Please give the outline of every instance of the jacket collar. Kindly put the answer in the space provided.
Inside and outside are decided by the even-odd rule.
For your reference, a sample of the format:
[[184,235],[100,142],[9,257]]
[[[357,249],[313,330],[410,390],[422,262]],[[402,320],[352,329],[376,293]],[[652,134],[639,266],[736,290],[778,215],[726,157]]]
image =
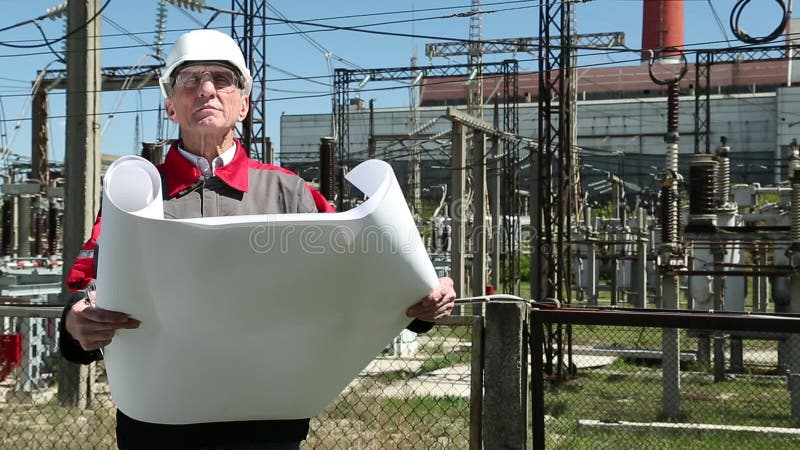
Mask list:
[[[167,191],[168,197],[172,197],[195,184],[201,176],[201,171],[179,153],[178,148],[180,141],[176,141],[171,146],[163,163],[158,166],[159,171],[165,175],[167,184]],[[249,183],[249,157],[238,139],[233,139],[236,145],[234,158],[231,162],[217,169],[214,175],[231,187],[242,192],[247,192]]]

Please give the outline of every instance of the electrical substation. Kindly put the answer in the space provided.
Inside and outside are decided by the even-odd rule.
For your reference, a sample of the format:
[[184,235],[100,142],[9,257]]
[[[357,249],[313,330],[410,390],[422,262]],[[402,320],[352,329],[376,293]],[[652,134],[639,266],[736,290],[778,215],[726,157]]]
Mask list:
[[[736,27],[734,34],[741,45],[713,48],[693,46],[684,40],[683,0],[643,1],[642,44],[626,42],[625,30],[581,34],[574,0],[541,0],[537,36],[484,39],[480,0],[471,0],[469,36],[464,41],[426,42],[424,62],[415,55],[389,67],[331,69],[329,112],[282,114],[278,149],[264,126],[267,93],[266,1],[232,0],[230,10],[212,8],[199,1],[158,2],[163,13],[166,3],[231,15],[229,32],[243,48],[254,79],[250,113],[236,131],[253,159],[291,169],[313,185],[341,212],[363,201],[344,179],[348,171],[368,158],[391,163],[438,274],[453,278],[459,297],[484,299],[457,307],[462,315],[482,316],[493,293],[523,298],[532,308],[633,313],[736,315],[796,317],[800,312],[800,66],[797,50],[800,21],[785,13],[770,36],[752,37]],[[3,303],[26,307],[63,305],[63,277],[90,232],[98,208],[101,173],[116,158],[99,152],[97,91],[137,90],[158,85],[160,64],[97,68],[86,50],[98,47],[92,24],[68,37],[65,69],[41,69],[33,83],[31,156],[5,164],[0,229],[0,295]],[[656,326],[662,336],[645,357],[660,363],[660,417],[672,422],[681,419],[682,363],[706,364],[715,383],[749,371],[744,342],[757,342],[775,355],[757,370],[786,380],[792,420],[800,424],[800,336],[790,331],[718,327],[684,329]],[[47,357],[57,352],[55,318],[1,316],[0,382],[15,372],[15,397],[33,402],[43,373],[55,372]],[[639,358],[643,350],[629,347],[599,348],[573,343],[573,324],[543,321],[543,333],[530,348],[532,360],[541,361],[541,379],[567,381],[576,378],[581,354]],[[67,141],[79,143],[60,164],[48,156],[48,93],[67,90]],[[411,357],[421,349],[415,334],[405,330],[386,349],[390,357]],[[142,144],[141,155],[158,164],[169,141],[160,129],[158,139]],[[633,55],[633,64],[582,63],[583,58],[608,53]],[[384,105],[378,95],[398,87],[409,92],[407,106]],[[101,8],[93,1],[69,11],[69,21],[85,21]],[[58,382],[77,384],[78,369],[67,367]],[[58,395],[64,405],[81,401],[80,389]],[[532,424],[534,435],[544,436],[544,414],[540,428]],[[680,340],[689,338],[697,345],[689,350]],[[540,382],[533,368],[530,383]]]
[[[800,291],[793,286],[798,228],[796,167],[800,164],[795,126],[799,107],[793,31],[798,23],[786,20],[785,32],[771,40],[735,48],[684,51],[681,2],[645,2],[643,41],[640,66],[579,68],[575,61],[576,49],[625,48],[624,32],[581,35],[573,28],[572,2],[543,2],[539,37],[493,40],[483,46],[448,42],[427,44],[430,66],[337,70],[333,114],[288,114],[281,117],[281,164],[309,176],[332,180],[359,161],[375,157],[391,161],[400,179],[406,178],[408,203],[418,212],[421,195],[434,206],[432,216],[419,215],[420,225],[428,230],[429,251],[441,274],[453,277],[460,294],[480,296],[489,290],[520,296],[522,283],[531,287],[521,295],[572,306],[667,310],[800,313]],[[792,340],[788,333],[736,332],[723,336],[700,331],[696,359],[714,363],[715,378],[743,370],[741,339],[763,339],[776,343],[779,366],[789,371]],[[406,82],[418,91],[419,103],[407,108],[376,108],[363,86],[379,82]],[[568,330],[553,326],[545,350],[545,372],[566,378],[574,370]],[[526,52],[538,57],[539,72],[521,73],[514,58],[487,64],[481,55]],[[318,160],[319,135],[338,136],[338,161]],[[679,345],[677,332],[664,329],[663,359],[677,361]],[[663,377],[664,396],[679,389],[677,362]],[[467,64],[436,65],[443,56],[467,56]],[[665,415],[678,416],[679,403],[665,403]],[[521,259],[529,259],[530,276],[521,277]],[[339,183],[339,204],[351,194]],[[792,396],[800,401],[800,384],[794,383]],[[800,403],[792,408],[800,416]],[[469,36],[480,41],[480,32]]]

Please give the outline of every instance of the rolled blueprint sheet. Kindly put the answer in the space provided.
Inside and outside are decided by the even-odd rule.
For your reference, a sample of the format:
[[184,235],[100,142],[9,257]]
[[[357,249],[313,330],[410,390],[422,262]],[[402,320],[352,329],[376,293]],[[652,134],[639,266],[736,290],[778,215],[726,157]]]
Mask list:
[[129,313],[143,323],[139,329],[119,331],[104,353],[113,402],[126,414],[141,421],[170,424],[242,420],[294,419],[312,417],[321,412],[409,321],[404,311],[439,283],[390,165],[377,160],[365,161],[350,172],[347,179],[370,198],[348,212],[329,214],[295,214],[234,216],[179,220],[163,219],[160,176],[154,166],[140,157],[122,157],[109,168],[104,179],[102,235],[100,239],[97,290],[98,307]]

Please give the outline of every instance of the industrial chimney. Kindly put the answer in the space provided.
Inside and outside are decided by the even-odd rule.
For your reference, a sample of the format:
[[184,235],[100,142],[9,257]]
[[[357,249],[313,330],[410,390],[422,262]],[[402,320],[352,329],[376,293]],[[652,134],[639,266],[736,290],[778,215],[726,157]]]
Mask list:
[[[660,57],[658,63],[676,63],[680,61],[675,52],[664,52],[659,55],[659,50],[668,47],[684,48],[684,4],[683,0],[643,0],[642,50],[652,49],[656,53],[656,57]],[[651,54],[647,51],[643,51],[642,56],[643,63],[649,61]]]

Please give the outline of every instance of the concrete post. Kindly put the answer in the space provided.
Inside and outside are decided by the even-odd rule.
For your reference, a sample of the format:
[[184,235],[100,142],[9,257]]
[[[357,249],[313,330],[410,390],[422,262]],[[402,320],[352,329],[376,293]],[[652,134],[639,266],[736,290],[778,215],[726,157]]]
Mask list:
[[493,162],[491,171],[492,175],[492,180],[490,192],[491,198],[490,202],[492,223],[491,248],[491,264],[492,280],[499,292],[500,287],[502,283],[501,274],[501,257],[502,245],[501,241],[502,229],[502,220],[500,202],[502,186],[500,156],[504,150],[503,142],[495,137],[492,141]]
[[594,243],[596,239],[593,237],[588,238],[586,247],[587,249],[587,304],[590,306],[598,306],[598,290],[596,272],[597,274],[597,263],[596,246]]
[[[726,360],[725,349],[725,336],[721,330],[712,334],[714,359],[713,363],[714,375],[714,382],[725,381]],[[725,311],[725,305],[724,290],[725,284],[725,277],[721,275],[714,275],[713,280],[713,305],[715,311]],[[719,268],[724,261],[725,248],[720,245],[713,245],[712,250],[715,266]]]
[[483,416],[482,422],[484,450],[522,449],[527,448],[529,426],[528,425],[528,324],[530,309],[526,303],[497,301],[488,303],[486,309],[484,385]]
[[[665,328],[662,332],[662,409],[665,416],[671,418],[678,418],[680,411],[680,346],[679,329]],[[664,309],[674,310],[678,308],[679,290],[679,281],[676,275],[662,275],[662,303]]]
[[[65,184],[64,256],[64,277],[68,273],[83,243],[89,235],[100,204],[100,92],[101,88],[100,67],[100,52],[101,21],[98,0],[68,1],[67,30],[73,30],[67,39],[67,60],[66,131],[66,141],[70,146],[65,157]],[[88,366],[77,366],[62,359],[59,377],[59,399],[62,405],[85,407],[87,402],[89,371]],[[66,299],[66,289],[62,296]]]
[[[502,242],[501,244],[502,226],[502,210],[500,204],[500,200],[502,188],[501,159],[505,149],[504,141],[494,134],[491,139],[491,145],[492,163],[490,173],[491,182],[487,185],[490,197],[490,202],[492,226],[491,243],[491,266],[492,280],[498,292],[500,291],[502,283],[501,272],[502,271],[501,262]],[[500,122],[499,103],[497,97],[495,96],[493,108],[493,127],[499,130]]]
[[[800,333],[791,333],[785,343],[785,360],[787,364],[788,380],[788,387],[790,391],[792,417],[796,425],[800,423]],[[790,276],[791,290],[791,294],[790,313],[800,313],[800,273],[795,269]],[[793,260],[799,255],[792,254]]]
[[[484,295],[486,290],[487,256],[487,231],[486,226],[487,220],[487,208],[486,185],[487,178],[486,167],[486,139],[484,133],[474,129],[473,134],[473,145],[475,157],[472,166],[474,220],[472,230],[473,253],[471,283],[473,297]],[[473,314],[482,315],[482,305],[474,305]]]
[[454,282],[454,288],[459,295],[463,295],[466,285],[465,262],[466,240],[466,210],[464,200],[466,189],[466,130],[464,126],[453,120],[452,127],[452,159],[450,212],[451,218],[451,277]]
[[588,306],[598,306],[598,300],[597,270],[596,239],[596,234],[592,222],[593,216],[591,207],[585,205],[584,210],[584,220],[586,231],[586,248],[587,252],[586,257],[586,280],[587,302]]
[[635,289],[637,293],[636,302],[636,308],[647,309],[647,232],[645,208],[638,208],[638,218],[637,249],[636,272],[637,272]]
[[614,253],[610,255],[611,257],[611,271],[610,290],[611,288],[610,297],[610,302],[612,306],[616,306],[619,300],[618,293],[619,295],[618,286],[619,262],[615,253]]

